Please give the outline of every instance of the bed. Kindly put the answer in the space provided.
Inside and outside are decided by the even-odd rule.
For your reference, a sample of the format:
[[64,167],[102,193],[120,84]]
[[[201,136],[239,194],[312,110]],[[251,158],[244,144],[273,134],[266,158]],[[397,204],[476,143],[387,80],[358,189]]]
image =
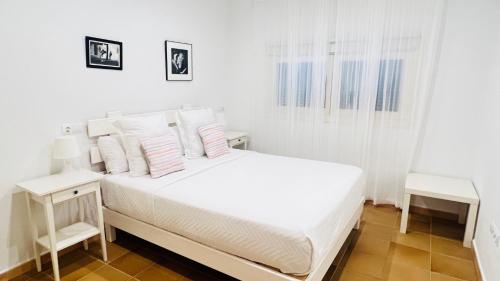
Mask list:
[[[185,160],[186,169],[154,180],[150,176],[131,177],[126,173],[106,176],[101,183],[104,205],[104,216],[108,240],[114,240],[114,227],[118,228],[239,279],[246,280],[321,280],[346,238],[359,221],[364,200],[364,189],[362,171],[356,167],[339,164],[264,154],[251,151],[232,150],[227,155],[211,160],[205,158]],[[93,128],[103,128],[89,121],[89,136],[95,135]],[[102,135],[105,130],[97,131],[97,135]]]

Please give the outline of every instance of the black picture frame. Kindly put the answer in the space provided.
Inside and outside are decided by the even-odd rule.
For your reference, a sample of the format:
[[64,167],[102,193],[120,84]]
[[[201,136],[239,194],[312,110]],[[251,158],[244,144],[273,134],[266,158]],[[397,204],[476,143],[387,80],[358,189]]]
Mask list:
[[[85,38],[86,64],[87,68],[111,69],[112,70],[123,70],[123,46],[122,42],[99,38],[87,36]],[[118,55],[116,54],[118,51]]]
[[193,81],[193,65],[192,44],[174,41],[165,40],[165,52],[166,74],[166,81]]

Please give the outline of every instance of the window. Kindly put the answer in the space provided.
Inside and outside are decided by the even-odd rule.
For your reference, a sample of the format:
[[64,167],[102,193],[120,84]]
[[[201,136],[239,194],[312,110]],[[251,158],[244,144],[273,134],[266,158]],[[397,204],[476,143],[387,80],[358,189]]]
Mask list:
[[402,60],[384,60],[380,62],[379,70],[379,74],[376,104],[375,109],[377,111],[386,111],[397,112],[399,106],[400,86],[401,78]]
[[342,66],[340,85],[340,105],[339,105],[341,109],[359,109],[359,102],[361,91],[361,82],[364,63],[360,61],[343,61]]
[[311,86],[313,77],[312,72],[312,62],[303,62],[295,64],[285,63],[279,63],[277,68],[278,105],[283,106],[287,106],[289,102],[293,102],[298,107],[309,107],[311,104],[311,99],[312,95]]
[[[397,112],[399,108],[400,89],[402,66],[402,60],[398,59],[390,60],[389,59],[380,61],[379,68],[377,95],[375,106],[375,111],[384,111]],[[359,109],[359,101],[361,97],[362,77],[365,65],[362,61],[344,61],[341,66],[340,93],[340,102],[339,107],[342,109]]]

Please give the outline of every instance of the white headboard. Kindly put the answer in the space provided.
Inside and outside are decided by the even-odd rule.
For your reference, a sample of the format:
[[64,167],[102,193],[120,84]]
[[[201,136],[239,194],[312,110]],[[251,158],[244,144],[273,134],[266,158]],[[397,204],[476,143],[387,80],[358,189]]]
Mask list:
[[[106,118],[88,120],[88,134],[89,138],[94,139],[100,136],[110,135],[111,134],[116,133],[116,129],[112,123],[122,116],[125,116],[119,111],[115,111],[113,112],[109,112],[106,114]],[[125,115],[128,116],[146,116],[161,113],[166,115],[166,119],[170,126],[175,126],[176,120],[175,114],[177,110],[172,110],[137,114]],[[98,148],[94,141],[91,141],[90,150],[90,159],[91,165],[98,164],[103,162]]]

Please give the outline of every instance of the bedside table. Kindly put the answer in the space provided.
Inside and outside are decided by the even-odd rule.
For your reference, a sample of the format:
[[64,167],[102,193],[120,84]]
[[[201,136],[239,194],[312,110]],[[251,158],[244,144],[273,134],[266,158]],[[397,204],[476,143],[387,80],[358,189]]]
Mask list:
[[[99,180],[104,176],[87,170],[81,170],[62,174],[56,174],[16,184],[25,191],[29,218],[32,230],[33,242],[33,246],[37,269],[40,273],[41,269],[40,246],[50,250],[55,281],[60,281],[57,251],[65,248],[80,242],[84,241],[84,249],[88,249],[87,239],[99,234],[102,248],[103,260],[107,262],[107,256],[104,232],[104,227]],[[73,199],[77,199],[79,204],[79,216],[80,222],[56,230],[55,226],[54,211],[54,205]],[[97,205],[98,221],[98,227],[88,224],[84,222],[84,205],[81,196],[92,193],[95,195]],[[39,237],[37,225],[33,213],[33,204],[36,202],[44,206],[47,231],[47,235]]]
[[415,173],[408,173],[406,181],[400,228],[400,233],[406,233],[408,217],[411,195],[415,195],[441,199],[469,204],[466,226],[463,241],[463,246],[469,248],[471,247],[477,216],[478,207],[480,200],[474,187],[473,183],[469,180]]
[[226,131],[225,134],[226,139],[230,148],[234,148],[238,146],[241,146],[243,150],[247,150],[248,140],[248,135],[246,132],[230,131]]

